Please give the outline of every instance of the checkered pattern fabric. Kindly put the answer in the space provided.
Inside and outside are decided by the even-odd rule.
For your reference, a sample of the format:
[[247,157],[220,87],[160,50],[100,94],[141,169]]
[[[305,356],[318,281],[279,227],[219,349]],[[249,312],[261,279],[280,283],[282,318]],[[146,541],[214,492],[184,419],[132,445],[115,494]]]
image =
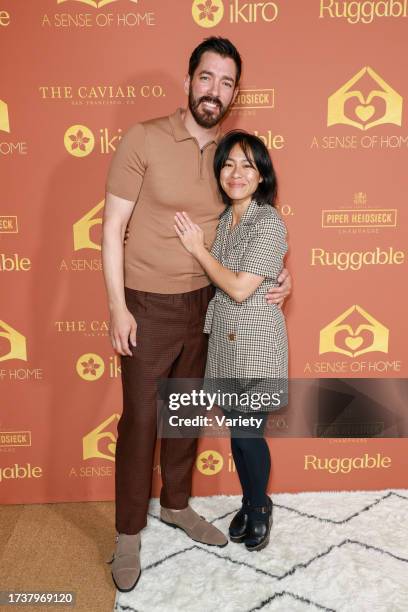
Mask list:
[[[221,217],[212,251],[221,264],[235,272],[243,271],[264,276],[264,280],[256,291],[242,303],[236,302],[224,292],[218,288],[208,307],[204,329],[210,335],[206,371],[206,388],[210,387],[210,379],[228,378],[243,381],[240,389],[248,387],[248,379],[258,379],[257,385],[251,385],[251,392],[274,392],[273,379],[279,388],[287,378],[288,347],[284,315],[277,305],[268,305],[265,296],[269,288],[277,285],[277,278],[283,266],[283,259],[287,250],[285,226],[276,209],[268,205],[258,205],[256,201],[252,201],[240,222],[231,232],[229,229],[232,218],[232,210],[230,206]],[[231,380],[231,388],[222,391],[235,391]],[[241,407],[242,412],[246,412],[253,409]]]

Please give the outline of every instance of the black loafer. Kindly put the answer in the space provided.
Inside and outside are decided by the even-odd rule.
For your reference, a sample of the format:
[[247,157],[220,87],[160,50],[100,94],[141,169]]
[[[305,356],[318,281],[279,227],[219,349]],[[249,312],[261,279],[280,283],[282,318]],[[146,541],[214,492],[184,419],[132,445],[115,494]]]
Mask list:
[[257,551],[261,550],[267,546],[269,542],[271,526],[272,526],[272,500],[268,497],[268,502],[266,506],[260,507],[250,507],[247,528],[247,534],[244,540],[245,545],[248,551]]
[[229,529],[229,536],[231,541],[235,543],[242,543],[247,536],[247,529],[249,514],[249,501],[244,496],[242,499],[242,505],[240,509],[237,513],[233,518],[230,524]]

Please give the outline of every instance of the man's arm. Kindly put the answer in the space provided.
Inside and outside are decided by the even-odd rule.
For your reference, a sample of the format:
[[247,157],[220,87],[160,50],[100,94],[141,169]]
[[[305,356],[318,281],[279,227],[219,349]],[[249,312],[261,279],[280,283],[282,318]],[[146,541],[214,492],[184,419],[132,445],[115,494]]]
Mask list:
[[290,274],[288,270],[284,268],[278,277],[279,287],[271,288],[268,291],[266,295],[266,300],[268,304],[277,304],[278,306],[282,306],[284,301],[290,294],[292,290],[292,279]]
[[124,256],[123,241],[127,224],[133,210],[135,202],[121,198],[110,193],[106,194],[103,220],[102,253],[103,271],[110,313],[110,336],[113,348],[121,355],[132,355],[129,346],[129,338],[132,345],[136,347],[136,334],[137,324],[133,316],[126,307],[124,288]]

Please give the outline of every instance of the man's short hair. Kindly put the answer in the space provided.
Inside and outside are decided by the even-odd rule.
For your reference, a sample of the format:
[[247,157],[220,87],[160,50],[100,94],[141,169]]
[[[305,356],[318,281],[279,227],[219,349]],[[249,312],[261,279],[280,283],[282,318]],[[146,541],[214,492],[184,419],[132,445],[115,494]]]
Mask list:
[[224,57],[229,57],[235,62],[236,68],[235,86],[237,86],[240,79],[242,68],[242,62],[241,57],[238,51],[231,41],[225,38],[212,36],[207,38],[194,49],[190,57],[189,64],[188,73],[191,79],[193,77],[194,73],[200,62],[202,55],[206,52],[211,52],[216,53]]

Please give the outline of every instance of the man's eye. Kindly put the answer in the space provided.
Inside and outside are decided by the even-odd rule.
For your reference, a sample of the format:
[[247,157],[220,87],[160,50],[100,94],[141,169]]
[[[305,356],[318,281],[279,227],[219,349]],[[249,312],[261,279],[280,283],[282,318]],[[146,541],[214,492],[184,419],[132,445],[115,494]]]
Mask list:
[[201,80],[208,80],[208,77],[203,75],[203,76],[200,77]]
[[224,85],[228,87],[229,88],[233,87],[231,86],[233,85],[229,82],[224,82]]

